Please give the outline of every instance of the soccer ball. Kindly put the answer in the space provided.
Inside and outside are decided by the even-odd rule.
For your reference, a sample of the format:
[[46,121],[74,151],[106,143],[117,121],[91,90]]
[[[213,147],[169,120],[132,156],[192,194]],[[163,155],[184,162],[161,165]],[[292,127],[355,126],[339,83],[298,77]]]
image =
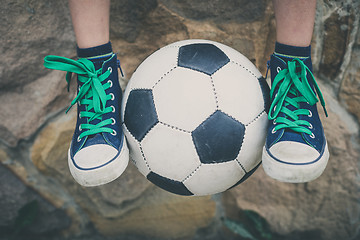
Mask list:
[[269,87],[259,71],[248,59],[235,50],[227,46],[216,42],[205,40],[186,40],[173,43],[156,51],[141,63],[132,76],[125,91],[122,106],[122,116],[123,128],[130,151],[130,157],[141,173],[154,184],[172,193],[183,195],[208,195],[222,192],[242,182],[255,171],[261,162],[261,152],[266,136]]

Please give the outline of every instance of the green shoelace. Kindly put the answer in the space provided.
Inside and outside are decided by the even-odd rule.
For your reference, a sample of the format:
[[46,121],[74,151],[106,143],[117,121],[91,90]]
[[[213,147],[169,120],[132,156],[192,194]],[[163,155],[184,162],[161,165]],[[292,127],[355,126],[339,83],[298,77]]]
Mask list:
[[[75,97],[66,111],[67,114],[71,107],[77,103],[85,106],[86,111],[81,111],[79,117],[83,117],[88,118],[87,124],[80,124],[80,129],[82,132],[79,136],[79,140],[87,136],[105,132],[114,134],[112,129],[105,126],[115,123],[113,119],[103,119],[103,115],[115,111],[114,107],[106,107],[107,100],[113,99],[113,95],[109,94],[107,95],[105,91],[113,85],[111,81],[103,82],[108,78],[111,73],[111,68],[102,74],[102,69],[96,70],[93,63],[89,59],[81,58],[76,61],[68,58],[50,55],[44,58],[44,65],[46,68],[64,71],[67,71],[66,78],[68,85],[68,91],[72,73],[78,74],[78,79],[82,84],[76,97]],[[97,124],[93,124],[90,122],[96,119],[100,120]]]
[[[307,73],[310,74],[310,80],[313,84],[327,118],[328,115],[325,107],[325,103],[321,92],[317,84],[313,75],[307,66],[300,59],[294,59],[288,62],[288,68],[280,71],[276,76],[271,87],[270,96],[273,100],[271,104],[268,119],[273,120],[277,124],[274,128],[274,131],[288,128],[296,132],[305,133],[311,136],[314,136],[311,130],[313,127],[308,121],[299,119],[299,115],[312,115],[309,109],[300,109],[300,103],[305,102],[313,106],[318,100],[306,77]],[[283,113],[286,117],[280,117],[279,113]],[[274,98],[275,89],[279,89]],[[289,110],[289,106],[293,106],[294,110]],[[291,95],[295,97],[290,97]]]

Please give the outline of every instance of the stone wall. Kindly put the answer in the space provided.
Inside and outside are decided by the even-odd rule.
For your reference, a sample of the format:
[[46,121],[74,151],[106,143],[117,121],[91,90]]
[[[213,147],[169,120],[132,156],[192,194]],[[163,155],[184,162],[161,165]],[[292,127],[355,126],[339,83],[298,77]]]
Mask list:
[[[329,117],[322,116],[331,156],[324,174],[315,181],[303,184],[286,184],[269,179],[260,167],[251,178],[235,188],[222,194],[204,197],[181,197],[166,192],[149,183],[131,164],[123,175],[115,181],[102,187],[84,188],[74,182],[67,167],[67,151],[75,123],[75,108],[65,115],[64,111],[74,96],[75,86],[71,86],[70,94],[66,90],[65,73],[47,70],[43,66],[43,58],[49,54],[75,57],[75,40],[66,1],[3,0],[0,9],[0,121],[0,239],[67,239],[240,239],[246,232],[259,239],[360,239],[359,169],[360,147],[359,134],[360,112],[360,57],[359,2],[355,0],[339,1],[319,0],[318,4],[312,48],[314,71],[326,100]],[[151,0],[128,1],[122,0],[112,2],[111,19],[111,38],[114,50],[118,53],[128,79],[143,59],[157,49],[174,41],[191,38],[202,38],[222,42],[242,52],[265,74],[267,61],[273,50],[275,39],[275,22],[271,1],[257,0],[213,0],[209,1]],[[120,83],[125,87],[128,80],[124,80]]]

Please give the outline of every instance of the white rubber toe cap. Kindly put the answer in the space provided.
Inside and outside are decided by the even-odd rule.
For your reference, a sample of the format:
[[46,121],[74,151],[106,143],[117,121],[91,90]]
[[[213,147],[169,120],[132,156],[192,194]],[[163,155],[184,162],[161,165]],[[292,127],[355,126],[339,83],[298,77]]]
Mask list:
[[68,151],[68,163],[71,174],[78,183],[83,186],[89,187],[102,185],[110,182],[114,180],[120,176],[125,170],[128,164],[129,156],[129,152],[124,135],[123,137],[123,143],[122,147],[118,150],[111,146],[103,144],[99,144],[90,146],[82,149],[76,153],[73,159],[71,158],[70,149]]
[[326,142],[323,154],[321,155],[314,149],[308,145],[296,142],[279,142],[275,144],[268,150],[264,146],[263,150],[262,161],[262,165],[268,176],[283,182],[300,183],[312,181],[321,175],[327,164],[329,157],[329,153]]
[[319,152],[309,145],[297,142],[289,141],[282,141],[273,145],[269,150],[269,151],[275,158],[276,159],[281,161],[285,163],[294,164],[303,164],[310,163],[314,161],[319,158],[320,155]]
[[87,169],[96,168],[101,166],[107,163],[111,160],[115,158],[118,153],[118,150],[111,146],[103,144],[96,144],[98,145],[93,145],[82,149],[78,152],[75,154],[74,159],[75,164],[80,168]]

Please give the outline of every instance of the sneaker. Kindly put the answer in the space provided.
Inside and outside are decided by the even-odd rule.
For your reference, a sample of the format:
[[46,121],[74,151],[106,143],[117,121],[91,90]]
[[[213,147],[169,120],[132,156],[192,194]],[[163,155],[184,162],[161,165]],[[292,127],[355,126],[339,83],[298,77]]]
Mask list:
[[120,65],[115,54],[111,54],[109,58],[101,64],[99,69],[95,70],[94,62],[82,57],[78,61],[62,57],[49,55],[45,57],[44,62],[45,67],[58,70],[67,71],[66,79],[69,85],[71,78],[71,74],[76,72],[78,85],[77,96],[72,102],[67,111],[74,105],[77,104],[77,122],[68,153],[68,164],[72,175],[77,182],[83,186],[96,186],[108,183],[119,177],[124,171],[128,164],[129,154],[124,135],[122,131],[120,117],[120,106],[122,99],[122,93],[119,82],[117,69]]
[[319,99],[327,116],[323,97],[312,73],[312,65],[310,57],[305,58],[292,58],[280,57],[274,54],[270,58],[271,83],[272,83],[270,94],[271,104],[268,117],[270,121],[265,145],[263,149],[262,161],[264,170],[269,176],[280,181],[296,183],[312,181],[321,175],[327,164],[329,156],[328,148],[321,122],[319,118],[316,103]]

